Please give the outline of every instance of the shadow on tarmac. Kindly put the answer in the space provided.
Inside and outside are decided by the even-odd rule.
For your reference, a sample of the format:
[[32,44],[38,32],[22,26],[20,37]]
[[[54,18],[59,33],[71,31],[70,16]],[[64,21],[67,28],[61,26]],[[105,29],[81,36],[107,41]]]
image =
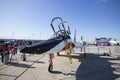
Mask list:
[[120,78],[120,75],[115,74],[112,72],[117,70],[116,69],[111,67],[111,65],[115,65],[115,63],[108,62],[110,61],[113,60],[111,61],[120,60],[116,58],[112,58],[108,57],[109,58],[104,57],[100,57],[100,55],[95,54],[87,53],[87,57],[84,59],[80,59],[81,63],[77,70],[76,75],[76,80],[114,80],[118,78],[119,76]]
[[62,74],[62,72],[60,71],[53,71],[50,73],[57,74]]
[[[10,66],[20,67],[25,68],[34,68],[36,67],[32,67],[31,64],[20,63],[16,62],[9,63]],[[27,62],[32,62],[32,64],[37,63],[45,64],[45,62],[39,61],[24,61]]]
[[[76,56],[72,55],[72,58],[79,59],[77,60],[81,62],[81,63],[78,68],[76,72],[76,80],[114,80],[118,78],[120,78],[120,74],[118,74],[112,73],[114,72],[118,72],[120,73],[120,67],[119,69],[120,63],[120,62],[118,63],[112,63],[109,61],[114,61],[112,62],[116,61],[120,60],[120,59],[116,58],[108,57],[100,57],[100,54],[85,53],[87,54],[86,58],[85,58],[82,56],[80,55],[82,54],[78,53],[76,54],[80,54],[79,56],[75,55]],[[116,68],[111,67],[112,65],[117,66]],[[61,55],[59,56],[68,57],[65,55]]]
[[38,63],[45,64],[45,62],[39,61],[24,61],[27,62],[31,62]]
[[20,67],[25,68],[34,68],[36,67],[31,67],[31,65],[21,63],[13,62],[11,64],[10,62],[10,66]]
[[53,74],[62,74],[66,76],[71,75],[76,75],[76,74],[69,72],[71,73],[64,73],[60,71],[52,71]]

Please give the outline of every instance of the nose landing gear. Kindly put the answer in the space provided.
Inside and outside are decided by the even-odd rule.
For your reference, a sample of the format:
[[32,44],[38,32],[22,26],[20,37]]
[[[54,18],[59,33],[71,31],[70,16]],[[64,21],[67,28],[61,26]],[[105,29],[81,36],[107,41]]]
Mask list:
[[52,60],[53,58],[53,54],[49,54],[49,59],[50,57],[49,64],[48,70],[51,74],[53,71],[53,64]]

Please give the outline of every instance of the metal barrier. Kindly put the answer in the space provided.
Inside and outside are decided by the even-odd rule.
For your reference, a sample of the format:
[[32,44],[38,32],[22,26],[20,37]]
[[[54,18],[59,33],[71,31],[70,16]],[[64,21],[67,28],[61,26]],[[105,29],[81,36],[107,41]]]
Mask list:
[[120,56],[120,46],[88,46],[85,48],[85,52],[88,53],[96,53],[100,54],[107,53],[111,55],[118,56]]

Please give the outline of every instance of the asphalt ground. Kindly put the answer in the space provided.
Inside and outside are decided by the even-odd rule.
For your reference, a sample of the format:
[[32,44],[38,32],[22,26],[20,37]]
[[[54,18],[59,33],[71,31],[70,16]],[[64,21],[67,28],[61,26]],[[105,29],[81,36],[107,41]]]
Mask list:
[[[111,56],[103,56],[103,50],[100,51],[102,52],[97,53],[97,48],[95,47],[87,47],[86,53],[87,53],[86,57],[83,56],[84,53],[82,52],[81,54],[80,49],[75,49],[75,53],[72,53],[72,64],[70,64],[69,60],[65,53],[64,52],[60,53],[60,56],[57,56],[57,54],[54,54],[53,65],[53,72],[51,73],[48,72],[49,59],[49,55],[26,55],[27,59],[26,61],[22,61],[21,57],[21,53],[18,52],[18,54],[14,56],[11,62],[12,63],[7,64],[7,65],[0,62],[0,80],[120,80],[120,62],[119,51],[119,47],[118,49],[112,48],[115,49],[110,51],[113,51]],[[114,56],[114,52],[116,51],[117,50],[117,51]],[[95,51],[96,49],[96,53]]]

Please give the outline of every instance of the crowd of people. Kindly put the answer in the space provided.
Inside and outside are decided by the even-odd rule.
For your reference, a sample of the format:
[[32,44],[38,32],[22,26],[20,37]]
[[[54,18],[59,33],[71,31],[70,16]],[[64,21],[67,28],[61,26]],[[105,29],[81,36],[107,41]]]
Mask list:
[[[9,64],[7,63],[11,62],[12,56],[16,54],[17,54],[18,48],[20,50],[26,46],[33,45],[35,44],[35,41],[21,40],[13,40],[11,41],[11,40],[6,42],[4,41],[0,41],[0,53],[1,57],[0,58],[2,63]],[[25,56],[25,52],[23,55],[23,61],[27,60],[26,59]],[[41,41],[36,41],[36,43],[40,42]]]
[[13,45],[6,43],[0,43],[0,52],[1,58],[1,62],[7,64],[9,63],[12,56],[13,55],[17,54],[17,45]]

